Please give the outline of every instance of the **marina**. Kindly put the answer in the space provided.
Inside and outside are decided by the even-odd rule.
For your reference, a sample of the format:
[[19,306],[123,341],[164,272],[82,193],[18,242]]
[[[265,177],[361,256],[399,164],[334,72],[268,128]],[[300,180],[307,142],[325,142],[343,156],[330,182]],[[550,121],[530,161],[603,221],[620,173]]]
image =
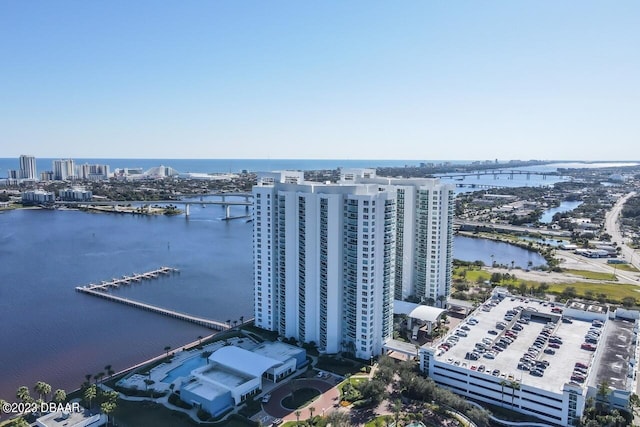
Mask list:
[[91,284],[75,288],[78,290],[85,290],[94,291],[98,290],[102,291],[106,291],[110,288],[117,288],[122,285],[128,285],[134,282],[140,282],[143,280],[148,280],[157,278],[161,275],[167,275],[177,273],[180,271],[176,268],[163,266],[158,269],[143,273],[134,273],[130,276],[124,275],[121,279],[115,278],[109,281],[103,281],[98,284]]
[[124,275],[119,279],[115,278],[110,281],[103,281],[99,284],[92,284],[75,287],[76,291],[141,309],[192,323],[212,329],[222,331],[230,328],[230,325],[226,323],[191,315],[174,310],[113,295],[107,292],[111,288],[117,288],[123,285],[128,285],[134,282],[138,282],[154,279],[164,275],[179,273],[177,268],[162,266],[163,267],[143,273],[135,273],[131,276]]

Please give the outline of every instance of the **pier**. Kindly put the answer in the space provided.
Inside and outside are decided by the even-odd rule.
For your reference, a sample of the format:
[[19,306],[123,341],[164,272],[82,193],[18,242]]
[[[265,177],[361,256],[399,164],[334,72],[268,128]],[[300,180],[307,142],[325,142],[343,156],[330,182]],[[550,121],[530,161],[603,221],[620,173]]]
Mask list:
[[226,323],[213,320],[190,315],[161,307],[136,301],[126,298],[116,296],[87,287],[78,286],[80,287],[76,287],[76,291],[134,307],[166,316],[189,322],[212,329],[222,331],[230,329],[230,326]]
[[163,266],[158,269],[143,273],[134,273],[130,276],[125,275],[120,278],[114,278],[109,281],[103,281],[98,284],[91,284],[77,288],[93,291],[99,290],[100,291],[106,291],[110,288],[117,288],[122,285],[128,285],[132,282],[140,282],[144,280],[154,279],[162,275],[167,275],[180,272],[177,268]]

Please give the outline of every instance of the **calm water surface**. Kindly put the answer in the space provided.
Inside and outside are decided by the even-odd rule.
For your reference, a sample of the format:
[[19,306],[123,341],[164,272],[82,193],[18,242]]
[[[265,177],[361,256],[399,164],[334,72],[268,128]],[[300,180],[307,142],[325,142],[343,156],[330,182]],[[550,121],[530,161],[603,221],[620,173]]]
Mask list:
[[510,266],[513,260],[514,266],[525,269],[529,267],[529,262],[531,262],[531,267],[534,267],[546,265],[546,260],[539,253],[520,248],[520,247],[502,242],[498,242],[486,239],[463,236],[455,236],[453,255],[456,259],[473,262],[479,260],[484,262],[484,264],[490,266],[494,262],[498,264],[506,265]]
[[[163,265],[180,268],[180,274],[139,283],[117,292],[125,296],[197,315],[224,321],[252,316],[251,226],[244,220],[222,221],[223,208],[211,206],[204,208],[192,204],[191,218],[158,216],[150,217],[108,214],[94,214],[72,211],[17,210],[0,214],[0,311],[2,315],[0,365],[0,398],[13,400],[18,386],[26,385],[31,389],[37,380],[49,381],[53,388],[75,389],[82,383],[85,374],[101,372],[108,363],[118,370],[161,353],[166,345],[178,347],[212,331],[191,324],[75,292],[75,286],[154,269]],[[234,216],[244,213],[244,208],[235,208]]]

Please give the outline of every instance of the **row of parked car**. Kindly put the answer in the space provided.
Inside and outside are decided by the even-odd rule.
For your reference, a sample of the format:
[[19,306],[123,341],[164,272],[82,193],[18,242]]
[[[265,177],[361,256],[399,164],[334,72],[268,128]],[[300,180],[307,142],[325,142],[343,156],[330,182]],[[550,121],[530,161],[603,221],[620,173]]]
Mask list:
[[522,357],[519,361],[518,369],[528,371],[532,375],[542,377],[549,364],[549,360],[537,360],[542,353],[551,355],[555,354],[555,349],[559,348],[562,343],[562,338],[553,334],[556,324],[555,322],[548,322],[535,340],[533,344]]
[[587,375],[588,371],[588,366],[585,364],[580,362],[576,362],[574,366],[574,369],[570,380],[581,384],[585,382],[586,380]]
[[585,336],[585,340],[581,347],[582,349],[590,351],[596,351],[596,346],[599,340],[602,330],[603,322],[598,320],[594,320],[591,327]]
[[458,327],[455,332],[451,335],[442,343],[438,346],[438,350],[437,355],[441,355],[443,354],[457,344],[460,338],[468,336],[467,331],[469,331],[471,327],[477,324],[479,322],[474,318],[470,318],[463,324]]

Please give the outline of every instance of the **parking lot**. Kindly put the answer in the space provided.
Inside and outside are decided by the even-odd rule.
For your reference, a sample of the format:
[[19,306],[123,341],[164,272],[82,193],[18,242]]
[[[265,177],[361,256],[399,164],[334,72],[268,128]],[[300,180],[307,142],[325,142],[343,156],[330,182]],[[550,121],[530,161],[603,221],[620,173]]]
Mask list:
[[[558,392],[564,384],[570,381],[575,363],[579,362],[590,366],[593,352],[581,349],[585,335],[592,326],[590,322],[576,320],[569,324],[561,322],[558,310],[548,303],[522,298],[506,298],[489,307],[480,308],[470,315],[469,319],[474,318],[472,322],[465,322],[456,329],[451,330],[450,335],[458,334],[458,343],[438,356],[439,360],[476,370],[483,364],[486,372],[500,371],[498,375],[517,380],[541,389]],[[533,361],[547,361],[548,365],[541,376],[531,375],[529,371],[518,369],[520,360],[535,343],[548,323],[550,335],[559,337],[561,343],[553,350],[556,354],[547,354],[542,351],[549,347],[549,340],[545,339],[538,355],[534,357]],[[488,358],[481,354],[478,360],[468,360],[467,353],[474,351],[477,343],[483,343],[483,338],[490,348],[498,343],[514,325],[521,325],[516,327],[518,330],[508,334],[516,337],[500,351],[494,351],[496,358]],[[517,323],[521,316],[530,320],[528,324]],[[498,322],[504,322],[504,329],[497,329]],[[510,318],[507,312],[517,313]]]

